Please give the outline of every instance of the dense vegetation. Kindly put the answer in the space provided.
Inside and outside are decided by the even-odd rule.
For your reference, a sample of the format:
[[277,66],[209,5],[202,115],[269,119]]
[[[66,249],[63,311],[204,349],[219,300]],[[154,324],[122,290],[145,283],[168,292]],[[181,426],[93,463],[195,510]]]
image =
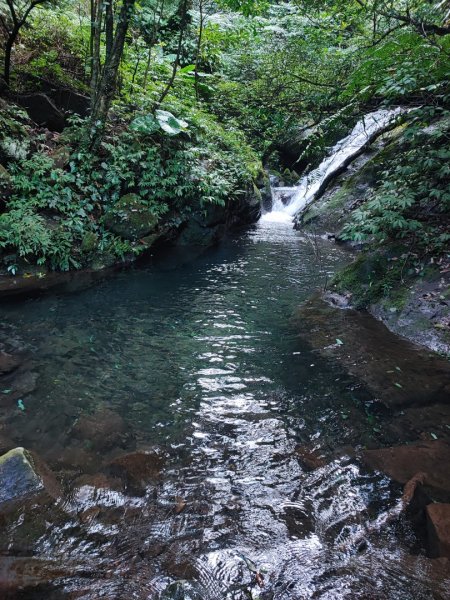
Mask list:
[[[402,150],[388,166],[372,198],[358,209],[343,234],[348,238],[383,243],[388,239],[405,242],[411,255],[441,260],[448,249],[449,167],[450,4],[446,1],[402,0],[299,1],[280,3],[251,0],[155,0],[77,3],[67,0],[0,0],[0,28],[4,62],[0,122],[0,185],[0,241],[5,267],[14,274],[25,262],[63,270],[89,265],[98,253],[120,258],[146,249],[145,235],[150,228],[176,226],[188,215],[250,195],[262,181],[262,162],[291,180],[322,157],[326,147],[346,132],[363,113],[382,105],[405,105],[414,108],[406,123]],[[57,106],[63,90],[72,92],[72,104],[65,106],[64,124],[51,127],[37,126],[18,105],[26,106],[30,94],[45,93]],[[113,224],[112,216],[126,216],[127,206],[143,214],[147,224],[130,235]]]

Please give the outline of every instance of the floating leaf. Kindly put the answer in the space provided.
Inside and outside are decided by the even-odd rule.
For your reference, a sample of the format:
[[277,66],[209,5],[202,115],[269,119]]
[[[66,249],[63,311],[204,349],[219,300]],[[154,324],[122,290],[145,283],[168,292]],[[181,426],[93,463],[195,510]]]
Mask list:
[[431,432],[430,434],[433,439],[436,440],[438,439],[438,436],[435,434]]
[[396,387],[401,388],[403,387],[400,383],[396,382],[394,384]]
[[341,339],[337,338],[336,339],[336,343],[338,346],[343,345],[343,341]]

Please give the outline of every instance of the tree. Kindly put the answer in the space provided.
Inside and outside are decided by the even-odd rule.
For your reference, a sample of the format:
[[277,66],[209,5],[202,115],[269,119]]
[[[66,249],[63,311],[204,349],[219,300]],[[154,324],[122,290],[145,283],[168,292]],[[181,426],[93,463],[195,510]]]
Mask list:
[[45,4],[50,0],[33,0],[29,1],[11,0],[5,0],[6,13],[0,12],[0,24],[5,33],[4,60],[3,78],[8,85],[10,85],[11,61],[12,50],[21,29],[25,24],[30,14],[37,6]]
[[[93,146],[100,140],[102,131],[116,90],[118,71],[123,54],[125,41],[129,25],[134,12],[135,0],[122,0],[118,16],[115,15],[112,0],[92,0],[91,5],[91,115],[93,126],[93,136],[91,142]],[[105,56],[103,64],[101,59],[102,37],[103,29],[105,33]]]

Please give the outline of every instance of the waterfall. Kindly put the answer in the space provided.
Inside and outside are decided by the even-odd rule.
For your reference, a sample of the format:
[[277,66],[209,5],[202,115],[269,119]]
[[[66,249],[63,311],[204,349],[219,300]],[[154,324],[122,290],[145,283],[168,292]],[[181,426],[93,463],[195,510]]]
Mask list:
[[358,156],[364,148],[368,145],[389,126],[396,116],[404,110],[400,108],[390,110],[382,109],[365,115],[356,125],[350,134],[338,142],[332,149],[330,153],[317,168],[301,178],[297,186],[289,188],[272,188],[272,211],[263,215],[262,219],[270,221],[291,221],[296,214],[322,194],[330,180]]

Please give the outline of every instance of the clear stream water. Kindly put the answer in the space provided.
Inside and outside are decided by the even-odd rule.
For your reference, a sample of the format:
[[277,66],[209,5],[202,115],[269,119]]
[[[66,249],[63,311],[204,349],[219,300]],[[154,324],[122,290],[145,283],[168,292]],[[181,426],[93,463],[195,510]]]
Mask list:
[[[3,327],[32,353],[31,371],[39,376],[35,391],[23,398],[25,412],[13,406],[2,412],[2,424],[17,443],[38,452],[65,482],[66,497],[45,516],[42,531],[24,534],[27,543],[17,541],[29,521],[24,515],[4,529],[10,556],[34,556],[44,584],[10,597],[55,599],[60,598],[243,600],[250,598],[286,600],[346,598],[416,600],[447,597],[445,585],[435,579],[411,530],[401,520],[365,530],[399,500],[401,489],[346,456],[346,448],[370,442],[373,434],[364,405],[372,399],[363,385],[313,351],[298,334],[291,320],[294,309],[349,259],[345,252],[327,240],[319,240],[320,261],[311,240],[284,223],[262,221],[246,234],[230,239],[185,265],[171,255],[146,267],[120,273],[93,287],[70,294],[51,294],[24,302],[13,301],[0,306]],[[98,473],[115,455],[156,446],[165,459],[159,478],[142,493],[76,484],[79,475]],[[124,439],[107,447],[76,437],[76,419],[106,408],[122,416],[129,430]],[[299,459],[300,447],[333,457],[309,471]]]

